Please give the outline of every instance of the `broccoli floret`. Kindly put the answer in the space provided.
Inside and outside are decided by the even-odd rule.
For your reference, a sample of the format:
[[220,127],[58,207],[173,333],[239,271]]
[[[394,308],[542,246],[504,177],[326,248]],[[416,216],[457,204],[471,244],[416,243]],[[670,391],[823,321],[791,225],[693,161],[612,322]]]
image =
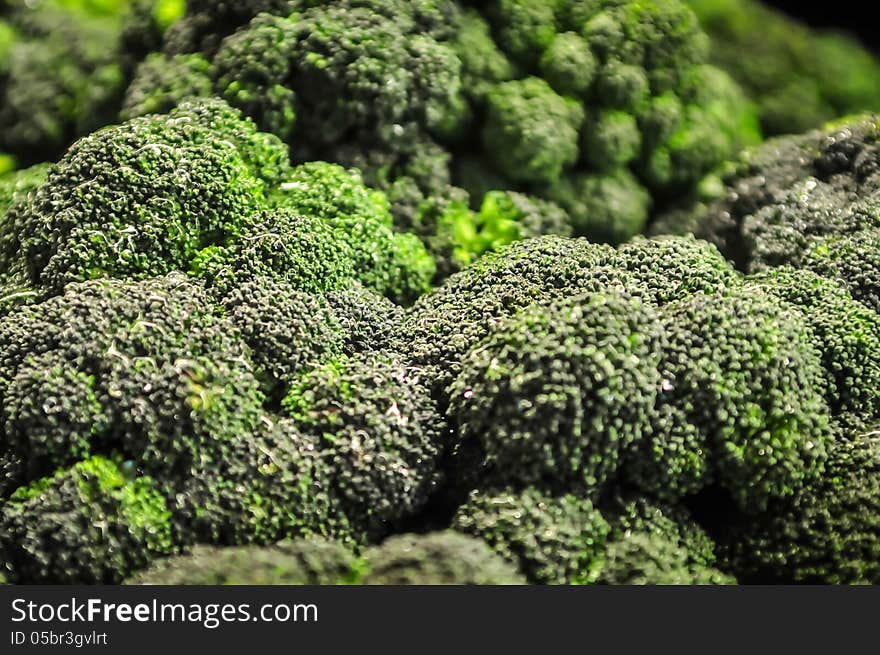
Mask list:
[[799,308],[812,329],[815,344],[822,356],[823,367],[828,383],[828,403],[835,417],[846,422],[869,423],[880,417],[880,315],[853,299],[846,289],[833,281],[810,272],[783,267],[752,276],[748,280],[748,284],[764,290]]
[[404,363],[399,356],[373,353],[360,357],[342,358],[320,367],[292,384],[282,404],[284,409],[301,430],[317,437],[323,461],[329,464],[333,491],[342,505],[342,510],[354,526],[359,526],[372,538],[383,536],[398,522],[412,515],[425,504],[438,482],[438,460],[442,445],[442,421],[421,377],[421,371]]
[[804,487],[792,497],[773,504],[759,516],[750,516],[730,526],[722,540],[722,554],[732,570],[745,582],[835,584],[876,584],[880,579],[880,486],[880,444],[877,431],[843,435],[831,445],[825,474]]
[[224,298],[223,305],[229,319],[240,331],[243,338],[252,351],[252,359],[267,396],[272,397],[283,396],[286,386],[314,368],[341,355],[346,334],[332,306],[324,296],[301,291],[291,285],[263,277],[247,282]]
[[405,345],[402,341],[401,327],[405,310],[383,297],[357,283],[347,288],[325,294],[325,298],[342,329],[343,334],[342,351],[347,357],[370,352],[390,351],[405,352]]
[[877,313],[880,312],[880,228],[854,233],[839,237],[830,237],[815,241],[804,255],[803,267],[838,281],[848,288],[852,296]]
[[465,92],[473,101],[482,102],[490,89],[498,83],[514,79],[517,70],[491,37],[491,25],[475,10],[469,9],[459,18],[458,29],[453,42],[453,46],[460,59],[462,68],[462,85]]
[[465,474],[476,467],[478,485],[543,485],[562,492],[574,490],[596,495],[617,470],[623,453],[650,433],[655,398],[660,389],[659,358],[665,343],[661,321],[651,307],[612,289],[528,309],[499,326],[466,357],[460,374],[447,391],[451,401],[449,413],[457,430],[456,467]]
[[515,181],[525,183],[554,183],[564,171],[578,160],[578,134],[584,119],[584,110],[577,102],[559,95],[542,78],[530,77],[525,79],[500,83],[487,93],[487,117],[482,133],[483,144],[488,156],[503,174]]
[[147,570],[126,581],[126,584],[143,585],[327,585],[350,584],[356,580],[363,564],[350,550],[338,543],[314,539],[284,542],[267,547],[246,546],[221,548],[197,545],[190,553],[158,561]]
[[713,296],[701,293],[666,306],[662,316],[668,343],[661,362],[662,388],[659,404],[660,417],[642,451],[642,470],[636,480],[643,490],[674,497],[697,491],[716,478],[742,509],[760,509],[773,498],[791,496],[804,482],[820,472],[828,435],[830,411],[824,397],[824,372],[809,324],[799,311],[760,289],[750,288]]
[[[266,187],[276,186],[287,165],[287,153],[278,139],[262,133],[221,101],[208,100],[197,103],[186,103],[167,115],[142,117],[95,133],[78,141],[48,173],[46,181],[19,206],[15,206],[17,235],[32,283],[59,291],[66,283],[110,275],[144,278],[186,268],[201,249],[239,234],[263,200]],[[0,269],[10,266],[3,256]]]
[[445,405],[445,388],[463,369],[462,360],[491,330],[496,323],[536,302],[549,301],[568,293],[575,293],[584,284],[592,284],[591,273],[597,268],[612,261],[615,252],[610,247],[594,244],[582,239],[570,239],[554,236],[544,236],[512,244],[494,253],[488,253],[469,267],[450,277],[442,286],[423,296],[408,311],[402,328],[409,345],[409,356],[418,365],[429,368],[433,394]]
[[568,212],[575,233],[597,241],[615,244],[624,242],[644,230],[648,218],[652,198],[627,169],[623,168],[607,174],[579,174],[564,177],[546,190],[546,196]]
[[575,32],[564,32],[554,36],[553,40],[543,53],[540,60],[540,70],[542,75],[557,92],[563,95],[574,97],[584,97],[589,89],[598,68],[597,60],[586,41]]
[[321,218],[329,225],[338,244],[347,246],[352,255],[355,274],[364,285],[395,300],[406,302],[413,300],[429,288],[435,269],[433,260],[415,235],[395,233],[387,199],[383,193],[367,188],[357,172],[324,162],[311,162],[296,167],[281,186],[281,191],[274,199],[277,205],[300,214]]
[[610,543],[607,548],[605,564],[597,580],[598,584],[625,585],[719,585],[736,584],[736,580],[731,576],[713,567],[689,565],[687,552],[673,542],[659,535],[636,532]]
[[588,584],[594,581],[601,568],[608,525],[590,501],[571,495],[551,497],[533,488],[520,493],[489,493],[473,492],[466,503],[459,508],[453,520],[452,528],[485,540],[494,551],[516,566],[532,584]]
[[213,88],[211,63],[200,54],[182,54],[169,58],[159,53],[151,53],[140,64],[127,90],[120,114],[123,121],[149,114],[166,113],[188,99],[203,98],[213,96]]
[[116,584],[157,557],[172,554],[178,549],[165,499],[151,478],[134,474],[133,464],[95,456],[17,490],[0,508],[0,557],[6,564],[6,575],[15,583]]
[[26,464],[29,480],[93,454],[119,453],[162,482],[170,471],[180,471],[232,437],[252,431],[258,421],[261,399],[246,356],[246,349],[234,326],[221,316],[205,292],[178,274],[139,282],[102,280],[70,285],[63,294],[34,305],[19,308],[0,319],[0,392],[4,451],[19,455]]
[[402,535],[389,538],[382,545],[368,550],[364,556],[368,564],[368,571],[361,581],[368,585],[498,585],[525,584],[524,580],[514,567],[494,552],[486,543],[481,540],[452,531],[445,531],[421,535]]

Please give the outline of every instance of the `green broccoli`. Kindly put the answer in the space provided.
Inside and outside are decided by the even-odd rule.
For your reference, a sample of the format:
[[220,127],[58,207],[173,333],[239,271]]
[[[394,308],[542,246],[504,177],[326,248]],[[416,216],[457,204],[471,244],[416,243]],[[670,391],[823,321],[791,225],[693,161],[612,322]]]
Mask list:
[[6,562],[5,573],[13,583],[118,584],[127,576],[158,557],[170,555],[177,551],[171,524],[171,514],[162,495],[152,479],[136,474],[131,463],[95,456],[17,490],[0,508],[0,559]]
[[524,584],[524,580],[514,567],[499,556],[484,541],[449,530],[422,535],[404,535],[391,537],[379,546],[366,551],[367,571],[362,580],[362,584],[373,585],[501,585]]
[[150,568],[127,580],[125,584],[142,585],[323,585],[349,584],[353,582],[364,564],[345,547],[335,542],[316,539],[284,542],[267,547],[244,546],[222,548],[197,545],[190,553],[157,561]]

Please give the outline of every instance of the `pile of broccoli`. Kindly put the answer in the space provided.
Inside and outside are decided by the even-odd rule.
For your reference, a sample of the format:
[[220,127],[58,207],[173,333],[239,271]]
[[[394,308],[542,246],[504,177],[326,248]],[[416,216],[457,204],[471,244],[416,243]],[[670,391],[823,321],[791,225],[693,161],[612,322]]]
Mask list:
[[[206,98],[100,130],[76,142],[58,162],[3,177],[0,264],[3,270],[0,334],[0,410],[2,493],[0,548],[5,577],[11,582],[238,581],[376,582],[719,583],[765,581],[862,582],[879,580],[876,429],[880,423],[880,319],[870,272],[877,241],[870,225],[870,196],[851,199],[875,169],[874,119],[758,149],[731,188],[740,212],[725,204],[702,220],[732,262],[711,243],[689,236],[641,237],[616,247],[559,235],[537,236],[485,254],[432,290],[433,260],[417,237],[396,231],[386,194],[366,186],[357,172],[329,163],[290,164],[286,145],[219,99]],[[825,191],[816,224],[837,234],[812,234],[806,185]],[[768,257],[794,234],[806,245],[784,262]],[[815,157],[806,183],[804,138]],[[800,206],[797,230],[783,220]],[[841,239],[851,245],[846,258],[836,257]]]
[[387,192],[397,226],[421,236],[439,262],[439,279],[512,240],[548,233],[584,235],[595,241],[622,242],[643,230],[653,209],[667,206],[696,193],[703,180],[738,149],[760,139],[755,109],[728,75],[708,64],[708,42],[691,10],[679,1],[499,0],[475,3],[446,0],[327,0],[271,0],[233,4],[190,1],[185,17],[167,31],[161,53],[150,54],[140,66],[124,100],[123,118],[165,111],[187,98],[217,94],[289,145],[294,161],[330,161],[361,169],[368,183]]
[[[734,82],[705,63],[707,43],[691,11],[676,0],[492,2],[338,0],[225,3],[191,0],[182,19],[166,27],[180,5],[140,2],[119,24],[120,44],[140,64],[123,102],[123,120],[80,136],[73,127],[0,178],[0,581],[15,583],[252,584],[624,584],[880,583],[880,118],[846,119],[811,133],[772,140],[717,168],[755,135],[753,115]],[[52,7],[120,16],[118,3],[53,0]],[[662,214],[642,236],[649,206]],[[699,190],[714,175],[714,201]]]

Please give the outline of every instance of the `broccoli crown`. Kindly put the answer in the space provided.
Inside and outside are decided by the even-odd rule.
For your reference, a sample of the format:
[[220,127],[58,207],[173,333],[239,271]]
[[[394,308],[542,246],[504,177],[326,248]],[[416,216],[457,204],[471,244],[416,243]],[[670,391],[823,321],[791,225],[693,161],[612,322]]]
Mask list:
[[805,270],[801,271],[782,266],[749,277],[748,284],[763,289],[800,309],[812,330],[816,346],[821,354],[823,366],[828,383],[828,402],[833,414],[838,420],[870,423],[880,415],[880,315],[852,298],[846,289],[834,281]]
[[595,580],[601,568],[608,525],[590,501],[573,495],[549,496],[536,489],[528,489],[519,493],[484,493],[475,491],[458,510],[451,526],[457,530],[480,538],[487,542],[494,551],[516,566],[532,584],[588,584]]
[[249,432],[256,421],[261,398],[235,327],[219,315],[205,292],[179,275],[139,282],[105,280],[69,285],[64,294],[35,305],[19,308],[0,320],[0,401],[2,405],[4,450],[15,453],[27,463],[26,476],[31,479],[94,454],[119,453],[157,476],[199,461],[206,450],[241,432]]
[[489,336],[473,348],[448,392],[451,402],[449,412],[458,431],[460,468],[479,467],[479,484],[544,485],[563,491],[573,489],[596,495],[617,470],[623,453],[649,433],[656,395],[660,389],[659,358],[665,343],[661,321],[652,307],[618,292],[598,292],[584,296],[573,296],[546,306],[533,306],[495,328]]
[[96,13],[74,3],[46,1],[38,3],[15,2],[0,11],[0,149],[12,154],[25,166],[56,158],[76,138],[112,122],[128,81],[123,70],[121,39],[121,16],[125,7],[117,6],[107,13]]
[[836,117],[880,108],[880,65],[874,56],[852,38],[832,32],[816,31],[755,0],[687,0],[711,39],[710,58],[717,65],[730,73],[757,104],[763,130],[769,135],[804,132]]
[[576,292],[581,284],[591,284],[590,273],[613,258],[614,252],[610,247],[593,244],[583,239],[569,239],[553,236],[546,236],[512,244],[494,253],[487,254],[462,271],[452,276],[441,286],[420,298],[405,316],[403,330],[409,343],[409,355],[416,364],[430,368],[433,393],[445,403],[445,388],[463,369],[462,360],[489,332],[495,323],[536,302],[551,300],[568,292]]
[[157,561],[150,568],[127,580],[125,584],[146,585],[324,585],[347,584],[353,581],[362,566],[361,561],[346,547],[336,542],[317,539],[308,539],[278,543],[269,547],[247,546],[221,548],[201,545],[194,547],[190,553]]
[[[448,265],[451,250],[469,247],[449,240],[446,221],[423,220],[456,183],[473,195],[469,205],[478,210],[487,191],[509,190],[557,202],[573,219],[540,225],[548,233],[570,229],[597,240],[623,241],[642,230],[654,205],[661,207],[694,191],[698,183],[739,148],[759,138],[752,107],[725,73],[706,65],[706,40],[692,12],[679,0],[577,2],[573,0],[498,0],[467,9],[452,0],[414,2],[269,0],[234,9],[223,3],[200,3],[166,34],[164,54],[145,61],[127,96],[127,116],[165,107],[208,88],[289,144],[296,161],[324,160],[362,169],[366,180],[389,194],[395,219],[403,226],[422,225],[417,232],[440,262],[443,276],[462,264]],[[458,223],[471,224],[459,210]]]
[[137,476],[131,463],[94,456],[17,490],[0,508],[0,557],[6,564],[6,573],[13,583],[117,584],[128,575],[149,563],[154,558],[171,554],[176,551],[171,525],[171,514],[153,480],[145,476]]
[[689,564],[687,552],[676,544],[660,535],[640,532],[635,532],[609,544],[606,553],[605,564],[598,579],[598,584],[625,585],[713,585],[736,584],[736,579],[716,568]]
[[364,552],[369,567],[362,580],[366,585],[500,585],[525,584],[524,580],[514,566],[497,554],[482,540],[449,530],[421,535],[403,535],[391,537],[382,544]]
[[353,356],[370,352],[389,351],[402,352],[404,348],[401,333],[404,311],[401,307],[361,285],[355,284],[346,288],[326,293],[325,298],[343,331],[342,353],[347,356]]
[[765,506],[769,499],[792,495],[801,484],[820,470],[829,428],[829,409],[825,400],[824,373],[810,326],[799,311],[760,289],[750,287],[731,294],[711,295],[700,293],[667,306],[662,318],[668,343],[660,366],[663,380],[660,407],[665,420],[657,422],[644,454],[647,471],[636,477],[649,491],[684,494],[701,489],[714,476],[743,509]]
[[340,358],[316,369],[293,383],[282,403],[284,409],[299,428],[317,438],[322,459],[329,464],[332,488],[352,525],[361,527],[369,536],[382,536],[398,522],[412,515],[425,504],[438,481],[438,461],[442,444],[442,422],[417,368],[410,366],[397,355],[372,353],[362,357]]
[[410,234],[394,233],[393,218],[385,195],[366,186],[357,172],[324,162],[313,162],[294,167],[273,200],[278,206],[297,213],[319,218],[326,222],[332,232],[337,248],[344,245],[350,251],[356,277],[366,286],[400,301],[412,300],[429,288],[434,272],[434,262],[417,238]]
[[747,273],[785,265],[810,269],[843,282],[855,298],[877,311],[880,307],[880,263],[877,258],[880,223],[876,185],[878,170],[878,129],[876,116],[851,119],[799,136],[777,138],[744,155],[725,179],[726,194],[707,208],[700,218],[697,234],[717,244],[723,253]]
[[880,481],[880,444],[874,432],[842,434],[830,447],[825,474],[788,499],[773,504],[761,515],[733,523],[721,541],[721,552],[728,567],[746,582],[757,580],[780,583],[847,584],[876,584],[880,578],[880,538],[880,511],[878,485]]
[[[66,283],[108,275],[142,277],[161,275],[175,269],[184,270],[201,248],[237,234],[259,204],[266,186],[277,182],[288,161],[281,142],[261,132],[221,101],[208,100],[198,104],[185,104],[167,115],[146,117],[99,131],[78,141],[48,173],[46,182],[12,211],[17,213],[16,222],[21,254],[34,284],[60,290]],[[11,266],[5,255],[2,267]]]

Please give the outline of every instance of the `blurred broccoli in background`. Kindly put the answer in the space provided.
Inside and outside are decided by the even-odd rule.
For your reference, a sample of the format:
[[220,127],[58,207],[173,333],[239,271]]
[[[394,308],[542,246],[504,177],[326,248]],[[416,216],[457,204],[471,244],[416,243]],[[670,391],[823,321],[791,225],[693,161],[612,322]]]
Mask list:
[[855,39],[845,34],[827,30],[815,30],[755,0],[685,0],[693,9],[711,40],[710,57],[713,63],[728,72],[757,104],[762,128],[767,136],[799,133],[838,117],[880,108],[880,61]]

